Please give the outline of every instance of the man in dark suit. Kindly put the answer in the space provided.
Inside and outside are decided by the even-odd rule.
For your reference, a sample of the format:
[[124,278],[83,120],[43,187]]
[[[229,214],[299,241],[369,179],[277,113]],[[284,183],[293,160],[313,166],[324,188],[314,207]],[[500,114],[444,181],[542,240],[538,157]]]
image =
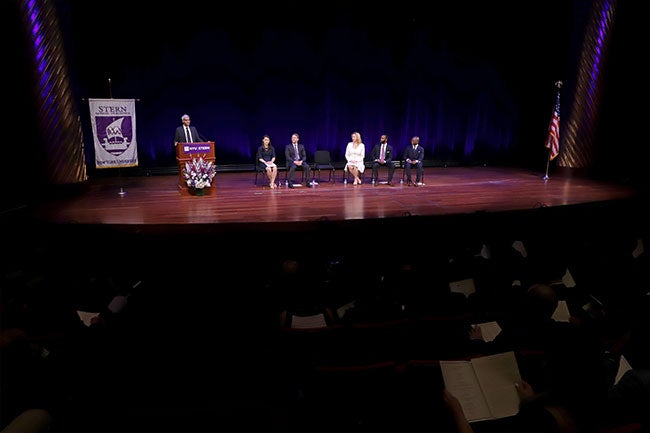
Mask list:
[[411,140],[411,144],[406,149],[404,153],[405,167],[405,172],[407,179],[407,185],[412,185],[411,171],[414,166],[416,169],[416,181],[412,186],[417,186],[421,185],[423,170],[423,166],[422,164],[424,156],[424,148],[419,145],[419,136],[415,136]]
[[206,141],[194,126],[190,126],[191,120],[189,114],[183,114],[181,118],[182,122],[182,125],[176,128],[174,143],[175,147],[178,143],[195,142],[202,142]]
[[294,188],[294,178],[296,169],[300,168],[304,171],[305,185],[311,188],[310,177],[310,167],[306,160],[306,152],[304,146],[299,141],[299,133],[293,133],[291,137],[291,144],[286,145],[285,150],[286,167],[288,171],[288,188]]
[[380,143],[376,144],[371,151],[372,167],[372,180],[375,186],[377,185],[379,166],[386,166],[388,169],[388,186],[393,186],[392,181],[395,167],[393,163],[392,156],[393,151],[392,146],[388,142],[388,138],[386,134],[380,136]]

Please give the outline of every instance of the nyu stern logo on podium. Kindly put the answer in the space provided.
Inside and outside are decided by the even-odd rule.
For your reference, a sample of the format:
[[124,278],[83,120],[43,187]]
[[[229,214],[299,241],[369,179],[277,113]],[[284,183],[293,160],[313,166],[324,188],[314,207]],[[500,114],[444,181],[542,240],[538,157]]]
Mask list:
[[186,143],[184,144],[183,145],[183,152],[187,154],[201,153],[205,153],[209,152],[211,148],[209,143]]

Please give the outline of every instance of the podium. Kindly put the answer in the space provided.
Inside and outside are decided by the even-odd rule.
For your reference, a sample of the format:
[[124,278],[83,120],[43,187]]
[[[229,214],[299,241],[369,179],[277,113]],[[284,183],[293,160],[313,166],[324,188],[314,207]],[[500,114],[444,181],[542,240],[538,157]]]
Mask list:
[[[215,149],[213,140],[206,142],[179,142],[176,146],[176,158],[178,169],[178,187],[182,194],[189,195],[189,190],[185,179],[183,175],[183,171],[185,167],[186,162],[190,162],[194,159],[202,157],[206,161],[211,161],[215,164]],[[207,196],[215,191],[214,179],[210,187],[204,189]]]

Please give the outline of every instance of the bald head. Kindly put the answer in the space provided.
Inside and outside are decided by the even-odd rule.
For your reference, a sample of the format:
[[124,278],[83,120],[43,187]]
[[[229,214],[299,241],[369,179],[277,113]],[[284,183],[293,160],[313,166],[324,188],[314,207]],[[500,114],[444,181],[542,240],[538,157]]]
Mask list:
[[282,262],[281,269],[283,274],[288,275],[294,275],[298,273],[299,269],[299,263],[297,260],[293,259],[287,259]]
[[540,316],[547,317],[551,317],[558,304],[558,300],[556,292],[550,285],[537,283],[539,284],[532,284],[527,291],[527,294],[530,302],[530,306],[533,311],[532,312]]

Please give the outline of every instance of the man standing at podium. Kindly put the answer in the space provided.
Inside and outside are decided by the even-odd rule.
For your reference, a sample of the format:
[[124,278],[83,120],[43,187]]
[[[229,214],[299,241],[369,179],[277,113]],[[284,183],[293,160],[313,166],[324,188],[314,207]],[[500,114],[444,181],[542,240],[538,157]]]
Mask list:
[[176,128],[174,143],[175,147],[179,142],[203,142],[205,141],[198,131],[195,126],[190,126],[191,120],[189,114],[183,114],[181,118],[182,121],[182,125]]

